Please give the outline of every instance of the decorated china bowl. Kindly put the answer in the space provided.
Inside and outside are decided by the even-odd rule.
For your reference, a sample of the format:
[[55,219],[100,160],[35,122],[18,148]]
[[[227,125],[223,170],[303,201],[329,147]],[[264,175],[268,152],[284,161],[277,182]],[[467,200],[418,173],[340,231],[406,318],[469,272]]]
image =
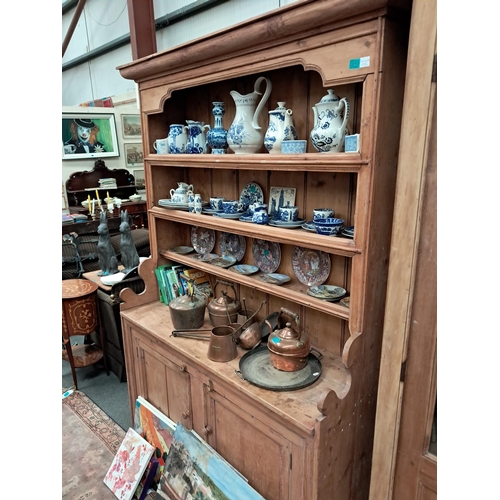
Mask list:
[[142,196],[140,195],[131,195],[129,198],[130,201],[136,202],[141,200],[142,198]]
[[344,220],[337,218],[326,218],[322,219],[318,219],[313,221],[315,227],[318,234],[327,235],[334,235],[338,234],[341,230],[343,226]]

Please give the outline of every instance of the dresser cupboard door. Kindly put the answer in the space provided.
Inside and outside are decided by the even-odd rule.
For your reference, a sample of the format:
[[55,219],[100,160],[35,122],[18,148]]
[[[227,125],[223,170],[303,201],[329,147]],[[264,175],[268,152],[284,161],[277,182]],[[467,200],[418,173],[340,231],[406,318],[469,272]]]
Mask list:
[[[275,430],[264,424],[238,406],[215,391],[209,391],[207,404],[209,432],[205,434],[205,439],[234,467],[248,480],[250,485],[267,500],[304,499],[304,472],[301,468],[302,457],[294,457],[294,467],[292,471],[292,460],[293,446],[291,442]],[[292,473],[299,481],[294,481],[291,477]]]
[[161,355],[139,339],[136,339],[137,351],[139,358],[139,365],[137,387],[139,394],[175,422],[181,422],[183,426],[190,430],[192,429],[192,419],[190,377],[184,365],[175,363],[171,360]]

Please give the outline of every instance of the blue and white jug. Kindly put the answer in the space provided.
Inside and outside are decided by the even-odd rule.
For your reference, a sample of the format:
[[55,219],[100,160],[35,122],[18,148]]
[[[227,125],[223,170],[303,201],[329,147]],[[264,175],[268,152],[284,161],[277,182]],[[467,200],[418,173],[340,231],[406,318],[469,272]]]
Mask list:
[[182,154],[186,153],[187,135],[188,127],[184,125],[180,124],[171,124],[169,130],[167,139],[169,150],[171,154]]
[[207,123],[207,125],[200,121],[186,120],[188,131],[187,138],[186,153],[191,154],[203,154],[207,152],[207,148],[205,134],[205,129],[209,129],[210,127]]
[[298,137],[292,122],[292,110],[285,107],[286,102],[278,102],[278,106],[275,110],[269,111],[269,123],[268,128],[264,137],[264,145],[270,154],[277,154],[281,153],[281,143],[286,140],[297,140]]

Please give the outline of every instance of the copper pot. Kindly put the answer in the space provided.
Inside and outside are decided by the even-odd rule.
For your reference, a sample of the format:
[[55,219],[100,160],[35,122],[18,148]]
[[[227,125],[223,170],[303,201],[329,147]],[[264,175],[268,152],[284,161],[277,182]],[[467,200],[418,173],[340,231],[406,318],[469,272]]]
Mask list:
[[[306,366],[310,349],[309,339],[303,339],[301,334],[291,326],[291,322],[287,322],[284,328],[271,333],[267,344],[272,365],[279,370],[289,372],[298,371]],[[285,314],[295,319],[296,326],[300,329],[298,315],[287,309],[282,307],[278,319],[278,325],[281,315]]]
[[241,308],[240,302],[236,297],[236,293],[233,283],[221,280],[217,280],[214,289],[214,295],[215,295],[218,284],[222,284],[233,288],[234,298],[227,295],[227,292],[222,291],[222,296],[211,300],[207,307],[211,324],[215,327],[218,326],[224,326],[233,323],[237,323],[238,314]]
[[[206,296],[194,292],[194,287],[190,287],[190,290],[187,295],[177,297],[171,301],[168,305],[171,318],[174,328],[179,330],[188,329],[194,329],[199,328],[203,325],[205,317],[205,309],[207,300]],[[190,278],[184,277],[190,281]]]

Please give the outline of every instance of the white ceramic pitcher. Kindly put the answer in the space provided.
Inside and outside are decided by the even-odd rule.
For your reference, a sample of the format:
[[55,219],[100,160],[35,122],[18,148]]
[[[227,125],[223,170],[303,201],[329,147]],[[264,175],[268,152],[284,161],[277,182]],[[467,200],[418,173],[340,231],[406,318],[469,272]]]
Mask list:
[[[237,154],[249,154],[257,152],[263,146],[263,135],[261,126],[258,123],[259,116],[263,107],[266,103],[272,90],[272,86],[271,82],[268,78],[261,76],[255,81],[254,88],[254,92],[243,96],[234,90],[230,92],[236,106],[236,113],[233,122],[228,131],[227,138],[228,147]],[[262,94],[258,89],[264,80],[266,83],[266,90],[259,103],[259,98]]]

